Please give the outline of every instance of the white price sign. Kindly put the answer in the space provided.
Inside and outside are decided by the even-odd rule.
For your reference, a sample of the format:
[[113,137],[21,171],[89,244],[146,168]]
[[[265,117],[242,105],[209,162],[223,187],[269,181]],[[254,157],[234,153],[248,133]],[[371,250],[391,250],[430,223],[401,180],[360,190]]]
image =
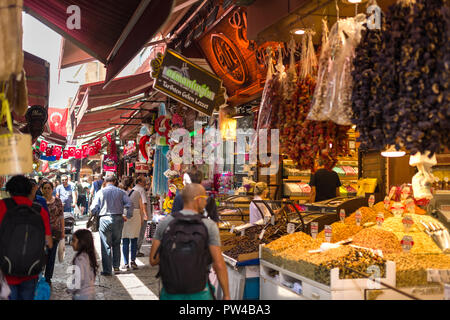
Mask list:
[[318,233],[318,222],[311,222],[310,226],[311,230],[311,236],[315,239]]
[[389,210],[390,204],[390,199],[387,195],[384,200],[384,208],[387,210]]
[[373,207],[374,203],[375,203],[375,199],[374,195],[371,195],[369,198],[368,203],[369,207]]
[[331,225],[325,225],[324,229],[325,237],[325,241],[327,242],[331,242],[332,234],[332,229]]
[[295,228],[295,224],[291,223],[288,223],[287,226],[287,232],[288,234],[292,234],[294,232]]
[[346,216],[345,210],[343,209],[341,209],[340,212],[340,220],[343,224],[344,223]]
[[376,219],[376,220],[378,227],[381,227],[384,221],[384,213],[380,212],[378,212]]
[[355,221],[357,226],[360,226],[361,225],[362,215],[361,211],[359,210],[357,210],[355,214]]

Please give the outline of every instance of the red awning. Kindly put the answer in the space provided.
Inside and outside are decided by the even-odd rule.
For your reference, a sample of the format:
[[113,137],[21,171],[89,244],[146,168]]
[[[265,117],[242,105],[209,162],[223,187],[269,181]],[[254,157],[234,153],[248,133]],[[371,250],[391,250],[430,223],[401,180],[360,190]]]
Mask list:
[[[104,0],[100,1],[84,0],[24,0],[24,11],[33,16],[57,32],[90,55],[104,64],[107,68],[105,86],[109,84],[153,37],[167,20],[171,12],[174,0]],[[80,28],[69,29],[68,23],[76,12],[67,13],[67,9],[73,5],[78,6],[80,14]]]
[[37,105],[48,106],[49,102],[49,70],[50,66],[48,62],[25,51],[24,52],[24,68],[26,75],[27,80],[28,100],[28,105]]

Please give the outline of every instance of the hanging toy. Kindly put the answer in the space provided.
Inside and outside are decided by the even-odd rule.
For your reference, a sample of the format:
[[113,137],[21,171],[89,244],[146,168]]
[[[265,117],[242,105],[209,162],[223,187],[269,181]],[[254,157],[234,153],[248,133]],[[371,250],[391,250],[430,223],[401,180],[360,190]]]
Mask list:
[[146,149],[146,143],[150,140],[150,136],[146,136],[148,135],[141,137],[139,143],[139,149],[143,157],[148,161],[149,158]]
[[157,118],[155,122],[155,129],[158,134],[167,138],[170,130],[171,128],[171,126],[169,122],[169,118],[166,116],[161,116]]

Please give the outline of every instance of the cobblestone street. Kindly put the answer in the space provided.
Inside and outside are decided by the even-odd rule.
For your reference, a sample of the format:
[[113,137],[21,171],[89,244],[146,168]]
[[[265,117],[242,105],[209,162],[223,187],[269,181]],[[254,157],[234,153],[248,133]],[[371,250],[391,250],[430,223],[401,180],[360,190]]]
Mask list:
[[[159,280],[155,276],[158,271],[158,267],[150,267],[149,260],[150,244],[144,241],[141,250],[146,256],[136,259],[139,270],[122,271],[118,274],[108,277],[99,274],[102,270],[101,261],[100,237],[98,232],[93,233],[95,245],[98,256],[99,269],[96,281],[96,300],[157,300],[159,295],[160,287]],[[66,252],[63,264],[59,263],[57,257],[52,282],[52,289],[51,300],[71,300],[72,296],[66,292],[67,287],[66,283],[70,275],[67,271],[69,266],[72,265],[72,260],[74,256],[74,252],[71,246],[66,243]],[[75,230],[86,227],[87,218],[83,218],[76,222]]]

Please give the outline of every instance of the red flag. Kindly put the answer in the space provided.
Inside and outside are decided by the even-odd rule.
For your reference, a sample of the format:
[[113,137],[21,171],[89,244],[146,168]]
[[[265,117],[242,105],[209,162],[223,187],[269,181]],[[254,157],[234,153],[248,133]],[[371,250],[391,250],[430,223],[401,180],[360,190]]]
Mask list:
[[83,154],[83,153],[82,149],[76,149],[75,154],[75,158],[77,159],[81,159]]
[[89,153],[89,155],[93,156],[94,155],[96,154],[96,150],[95,146],[89,145],[88,149]]
[[89,155],[89,145],[85,144],[87,145],[82,145],[82,155],[85,157]]
[[53,155],[56,156],[57,156],[57,160],[59,155],[60,158],[62,151],[62,147],[60,146],[54,146],[53,151]]
[[46,152],[47,146],[48,146],[48,142],[47,142],[43,140],[42,140],[40,144],[40,151],[42,152]]
[[68,159],[69,157],[69,151],[68,150],[64,150],[63,153],[63,159]]
[[112,136],[111,132],[107,132],[109,133],[105,133],[107,134],[105,135],[107,139],[109,142],[110,144],[112,140]]
[[61,135],[66,136],[67,135],[66,124],[68,116],[68,108],[63,109],[59,108],[48,108],[48,120],[51,131]]
[[47,157],[52,156],[53,150],[52,152],[52,147],[49,146],[47,147],[45,152]]
[[57,155],[55,155],[56,159],[56,160],[60,160],[61,156],[61,154]]
[[69,152],[69,157],[74,157],[75,155],[75,153],[76,147],[70,147],[68,148]]
[[101,149],[101,138],[94,140],[94,145],[95,145],[97,149]]

